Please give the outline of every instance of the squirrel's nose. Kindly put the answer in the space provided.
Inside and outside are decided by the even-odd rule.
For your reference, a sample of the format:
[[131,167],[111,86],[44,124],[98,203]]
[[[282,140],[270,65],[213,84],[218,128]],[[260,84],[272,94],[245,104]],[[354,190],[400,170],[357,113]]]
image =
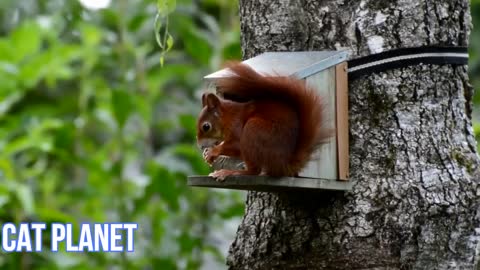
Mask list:
[[206,138],[204,139],[197,139],[197,146],[203,151],[204,149],[218,145],[221,142],[215,139],[210,138]]

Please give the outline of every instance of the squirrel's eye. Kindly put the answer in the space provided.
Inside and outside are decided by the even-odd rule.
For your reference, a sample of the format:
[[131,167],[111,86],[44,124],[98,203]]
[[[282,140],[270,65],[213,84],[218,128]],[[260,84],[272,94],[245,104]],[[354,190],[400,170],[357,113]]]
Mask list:
[[204,132],[208,132],[211,128],[211,127],[210,123],[207,122],[202,125],[202,129]]

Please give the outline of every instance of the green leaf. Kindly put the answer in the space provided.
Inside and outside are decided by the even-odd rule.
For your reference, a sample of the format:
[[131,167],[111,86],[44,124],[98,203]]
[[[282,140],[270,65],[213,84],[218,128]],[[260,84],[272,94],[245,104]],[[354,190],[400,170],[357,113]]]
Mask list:
[[148,173],[151,178],[150,183],[146,189],[147,190],[147,194],[153,192],[158,193],[163,201],[165,201],[174,211],[178,210],[179,206],[178,199],[178,191],[176,187],[176,180],[170,173],[167,169],[159,165],[152,162],[149,165],[147,169]]
[[143,97],[137,97],[135,100],[135,105],[136,113],[142,117],[143,121],[145,121],[145,123],[149,123],[151,121],[152,115],[152,108],[151,104],[152,100],[151,101],[149,97],[145,97],[141,96]]
[[234,42],[227,45],[223,48],[223,58],[229,60],[240,60],[241,58],[241,47],[239,42]]
[[169,13],[173,12],[176,8],[176,0],[166,0],[167,4],[167,8],[168,12]]
[[150,20],[150,17],[145,14],[137,14],[129,21],[128,25],[128,29],[133,32],[138,31],[142,26],[145,22],[145,21]]
[[155,35],[156,41],[159,47],[163,49],[164,47],[164,46],[161,34],[162,20],[164,20],[164,16],[163,18],[160,14],[157,14],[155,18],[154,25],[155,31]]
[[15,48],[12,47],[12,42],[10,42],[10,40],[4,38],[0,38],[0,61],[16,62],[16,55]]
[[178,237],[177,236],[177,241],[180,245],[181,252],[185,253],[186,254],[190,254],[197,247],[201,245],[201,239],[192,235],[190,235],[185,232]]
[[24,87],[29,88],[34,86],[51,70],[50,65],[56,56],[52,54],[47,52],[43,52],[30,58],[27,64],[21,66],[20,74],[19,76]]
[[34,205],[33,194],[30,186],[25,185],[21,184],[18,184],[15,188],[17,198],[21,204],[22,208],[25,212],[25,214],[30,215],[34,213]]
[[164,56],[163,53],[160,57],[160,64],[162,68],[164,65]]
[[26,136],[20,136],[9,142],[5,147],[2,154],[4,154],[7,156],[13,155],[17,153],[25,150],[32,146],[31,140]]
[[101,33],[98,28],[92,25],[84,24],[83,24],[81,28],[82,38],[85,44],[92,47],[98,45],[101,40]]
[[134,110],[134,104],[132,101],[133,96],[126,91],[124,90],[116,90],[112,91],[112,99],[113,113],[118,124],[121,129],[130,115]]
[[0,208],[4,208],[7,203],[9,203],[10,199],[8,195],[0,195]]
[[74,135],[75,129],[73,123],[66,123],[65,125],[57,130],[55,134],[54,140],[55,148],[66,149],[68,150],[72,148],[74,143],[75,137],[75,133]]
[[24,93],[19,91],[18,91],[9,95],[2,100],[0,102],[0,119],[9,111],[11,107],[21,100],[24,96]]
[[167,41],[167,45],[166,52],[167,52],[173,47],[174,41],[172,36],[168,33]]
[[[11,181],[15,180],[15,169],[13,163],[8,159],[1,157],[0,158],[0,174],[2,178],[7,180]],[[0,189],[1,191],[1,187]]]
[[213,48],[211,42],[207,36],[192,24],[188,23],[183,26],[184,27],[184,31],[181,38],[185,46],[186,50],[191,57],[199,61],[201,64],[208,65],[210,61],[213,56]]
[[183,158],[187,160],[190,164],[195,172],[199,174],[207,174],[210,170],[208,166],[203,159],[199,149],[192,143],[191,145],[185,144],[178,144],[173,147],[173,152],[174,154]]
[[103,9],[101,13],[102,15],[106,25],[109,25],[114,26],[118,25],[120,21],[124,19],[125,18],[120,18],[120,14],[114,9],[112,8]]
[[26,57],[35,53],[39,50],[41,43],[41,28],[36,24],[30,21],[27,21],[22,24],[12,32],[11,36],[12,46],[15,50],[15,60],[18,61],[22,60]]
[[243,203],[241,204],[234,204],[229,207],[225,208],[225,206],[219,213],[219,215],[224,219],[230,219],[234,217],[238,217],[243,215],[245,211],[245,208]]
[[170,258],[154,258],[152,259],[153,265],[153,269],[171,270],[175,270],[178,269],[176,263],[174,259]]
[[157,11],[160,15],[165,16],[171,13],[175,10],[176,6],[176,1],[174,0],[157,0]]
[[54,222],[69,223],[73,223],[75,222],[75,218],[64,213],[58,210],[53,207],[38,207],[37,210],[37,214],[42,221],[45,222]]
[[179,120],[181,125],[185,130],[189,139],[193,141],[195,139],[196,133],[196,123],[197,121],[195,116],[188,114],[184,114],[179,116]]

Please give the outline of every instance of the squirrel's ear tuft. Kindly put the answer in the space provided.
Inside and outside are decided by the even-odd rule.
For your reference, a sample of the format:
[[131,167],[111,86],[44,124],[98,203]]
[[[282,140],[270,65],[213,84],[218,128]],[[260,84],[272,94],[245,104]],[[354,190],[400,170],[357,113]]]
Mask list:
[[203,93],[202,96],[202,107],[204,107],[208,104],[206,104],[207,94],[209,93]]
[[218,97],[215,94],[211,93],[207,93],[202,96],[202,102],[205,108],[205,106],[206,106],[211,109],[218,107],[220,105],[220,101]]

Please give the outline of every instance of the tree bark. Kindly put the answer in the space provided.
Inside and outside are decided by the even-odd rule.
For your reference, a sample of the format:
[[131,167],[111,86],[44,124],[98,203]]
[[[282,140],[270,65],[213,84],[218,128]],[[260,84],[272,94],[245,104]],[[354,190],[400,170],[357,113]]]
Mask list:
[[[477,269],[480,246],[480,217],[479,164],[471,119],[471,106],[472,88],[468,85],[467,66],[429,65],[424,64],[370,75],[349,82],[350,130],[350,175],[355,184],[353,190],[347,193],[274,193],[248,192],[245,215],[230,250],[227,262],[230,269]],[[240,0],[242,43],[244,57],[249,58],[266,51],[286,51],[350,49],[353,58],[396,48],[431,45],[467,46],[471,23],[468,0],[411,1],[343,0],[300,1],[296,0]]]

